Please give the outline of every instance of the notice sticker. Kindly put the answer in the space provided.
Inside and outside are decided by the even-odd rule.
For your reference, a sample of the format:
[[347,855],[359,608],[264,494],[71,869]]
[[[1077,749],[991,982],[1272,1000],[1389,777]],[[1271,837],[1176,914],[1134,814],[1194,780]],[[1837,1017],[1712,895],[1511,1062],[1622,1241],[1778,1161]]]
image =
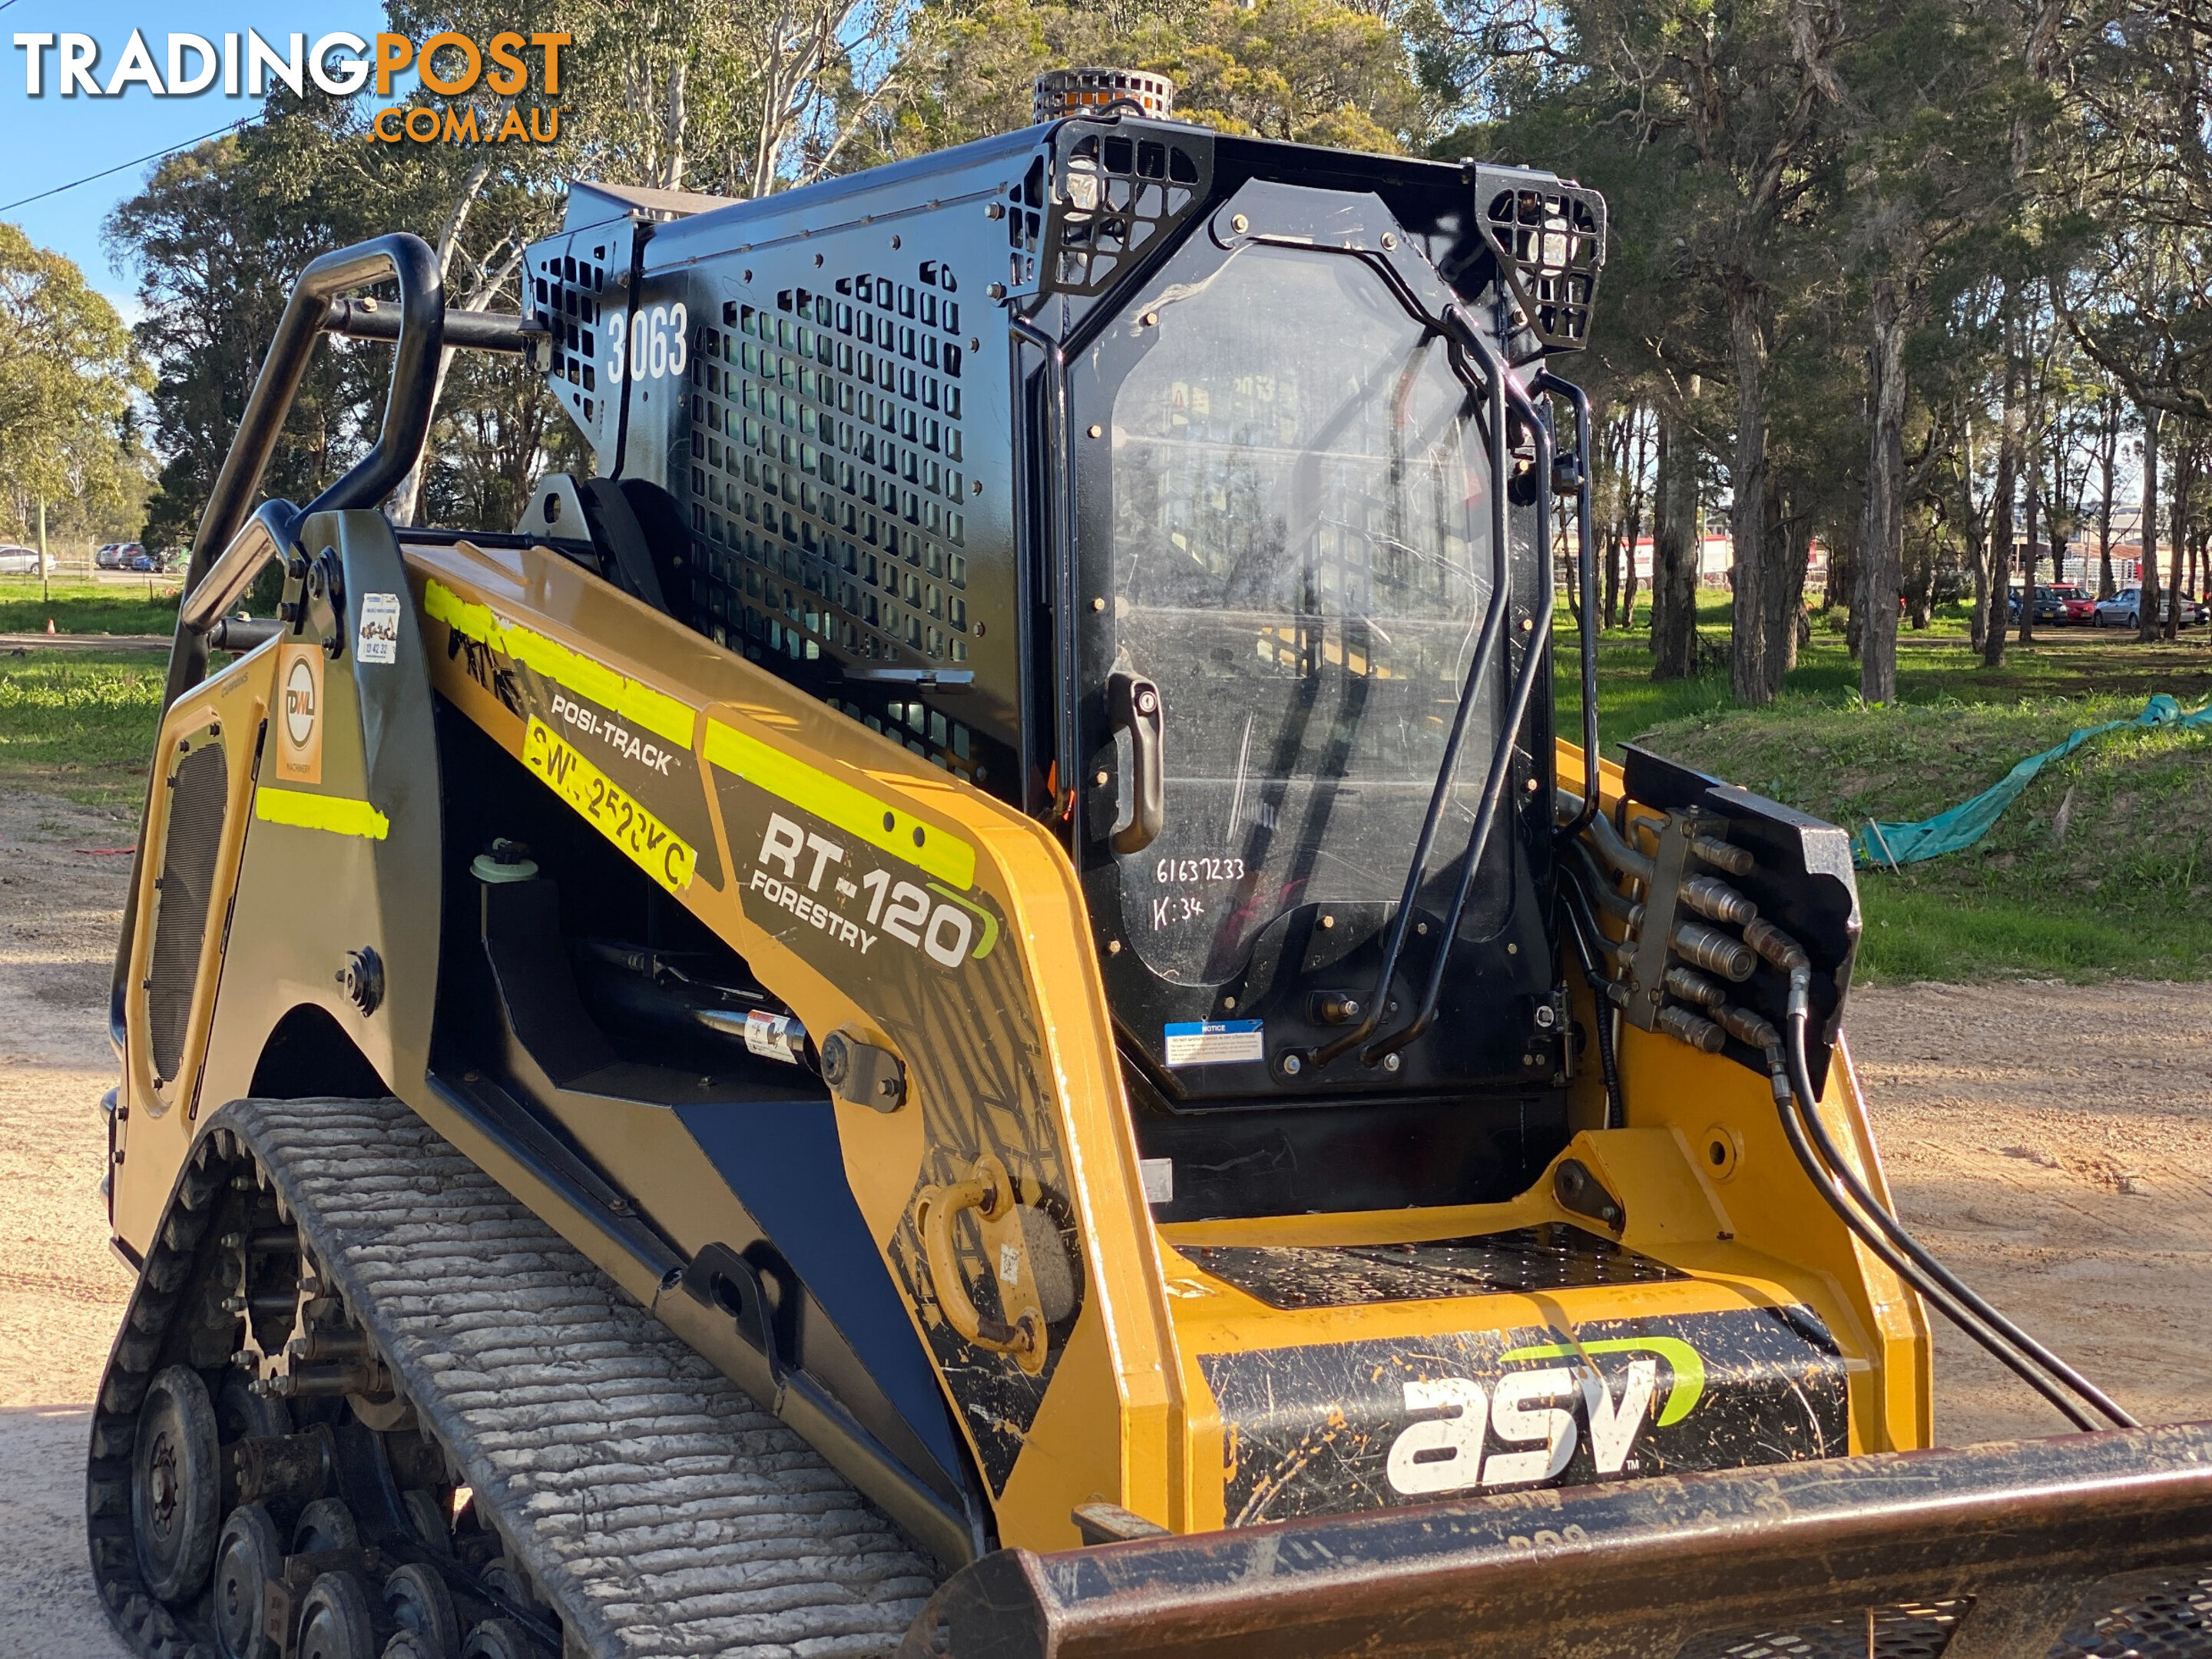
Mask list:
[[1164,1029],[1166,1064],[1172,1066],[1262,1061],[1264,1055],[1262,1021],[1244,1021],[1166,1024]]
[[369,664],[395,664],[400,601],[394,593],[370,592],[362,597],[355,651],[360,661]]

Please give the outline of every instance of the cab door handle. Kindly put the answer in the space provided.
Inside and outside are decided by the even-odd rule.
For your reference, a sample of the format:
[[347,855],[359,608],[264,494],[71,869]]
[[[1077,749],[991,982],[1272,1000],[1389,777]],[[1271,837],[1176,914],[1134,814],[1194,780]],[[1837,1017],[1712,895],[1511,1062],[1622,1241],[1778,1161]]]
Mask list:
[[1164,823],[1163,747],[1164,706],[1158,688],[1151,680],[1118,670],[1109,676],[1107,694],[1109,714],[1115,729],[1128,733],[1131,754],[1129,806],[1126,816],[1118,817],[1109,834],[1109,843],[1115,853],[1126,855],[1142,851],[1158,837]]

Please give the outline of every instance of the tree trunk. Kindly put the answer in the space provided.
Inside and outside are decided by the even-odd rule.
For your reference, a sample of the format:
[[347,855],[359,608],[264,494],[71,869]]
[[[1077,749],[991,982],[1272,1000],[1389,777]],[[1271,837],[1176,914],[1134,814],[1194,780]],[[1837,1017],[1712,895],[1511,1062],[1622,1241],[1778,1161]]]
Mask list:
[[1607,523],[1606,529],[1600,614],[1604,628],[1617,628],[1621,612],[1620,575],[1623,559],[1623,526],[1618,519]]
[[[469,219],[492,170],[490,159],[482,157],[473,164],[441,231],[435,249],[441,285],[450,276],[453,259]],[[431,446],[428,438],[410,471],[391,498],[388,511],[393,523],[404,526],[415,525],[421,508]],[[433,417],[453,361],[453,348],[447,347],[441,350],[434,380],[431,402]]]
[[2160,629],[2157,558],[2160,501],[2159,478],[2159,442],[2164,411],[2145,406],[2138,410],[2144,428],[2142,459],[2141,551],[2138,606],[2138,639],[2146,644],[2158,639]]
[[1778,654],[1785,674],[1797,666],[1801,651],[1809,641],[1810,624],[1804,594],[1808,574],[1813,532],[1810,515],[1776,503],[1776,542],[1784,553],[1778,633],[1770,640],[1770,650]]
[[1977,531],[1970,535],[1968,548],[1969,571],[1973,585],[1973,598],[1970,615],[1970,647],[1978,653],[1986,647],[1990,589],[1988,554],[1984,538]]
[[2018,638],[2021,644],[2033,644],[2034,596],[2039,562],[2039,485],[2035,456],[2031,450],[2025,474],[2025,538],[2023,558],[2021,614]]
[[1769,611],[1774,574],[1768,544],[1770,482],[1768,471],[1765,373],[1767,363],[1767,343],[1759,295],[1747,277],[1739,273],[1729,281],[1727,292],[1731,361],[1735,378],[1736,429],[1731,477],[1732,599],[1730,669],[1732,695],[1739,703],[1761,707],[1772,701],[1779,678],[1769,656]]
[[1686,428],[1667,412],[1661,411],[1656,440],[1651,638],[1654,680],[1686,679],[1696,673],[1698,555],[1694,548],[1696,507],[1696,453]]
[[1632,628],[1638,582],[1636,550],[1643,534],[1647,496],[1644,484],[1645,465],[1650,450],[1651,428],[1639,410],[1633,412],[1635,441],[1628,497],[1628,510],[1626,530],[1625,570],[1620,624],[1625,628]]
[[1893,278],[1881,278],[1873,290],[1873,335],[1869,360],[1873,419],[1856,568],[1853,621],[1860,637],[1862,697],[1869,703],[1887,704],[1895,699],[1899,601],[1902,588],[1902,535],[1904,477],[1902,434],[1907,390],[1904,362],[1907,329],[1904,300]]
[[1998,460],[1991,501],[1986,637],[1983,653],[1985,666],[2002,666],[2004,655],[2014,541],[2014,495],[2017,484],[2021,458],[2020,364],[2009,350],[2002,408]]
[[2100,435],[2098,456],[2101,479],[2099,524],[2100,573],[2098,599],[2110,599],[2116,591],[2112,562],[2112,522],[2115,495],[2115,472],[2120,422],[2118,401],[2116,398],[2107,400],[2105,422]]
[[[1774,561],[1764,586],[1763,620],[1765,634],[1765,653],[1772,695],[1778,695],[1797,659],[1803,571],[1795,560],[1799,549],[1796,516],[1789,513],[1784,490],[1771,486],[1767,496],[1766,533],[1761,544]],[[1803,549],[1809,556],[1809,539]]]
[[2169,574],[2166,606],[2161,608],[2165,621],[2162,635],[2170,641],[2178,638],[2181,622],[2181,601],[2187,591],[2184,584],[2183,557],[2189,534],[2188,506],[2196,481],[2196,455],[2185,425],[2179,434],[2171,508]]
[[688,120],[688,76],[690,55],[688,49],[681,49],[670,72],[663,122],[662,142],[663,153],[659,181],[661,187],[672,191],[682,190],[687,160]]

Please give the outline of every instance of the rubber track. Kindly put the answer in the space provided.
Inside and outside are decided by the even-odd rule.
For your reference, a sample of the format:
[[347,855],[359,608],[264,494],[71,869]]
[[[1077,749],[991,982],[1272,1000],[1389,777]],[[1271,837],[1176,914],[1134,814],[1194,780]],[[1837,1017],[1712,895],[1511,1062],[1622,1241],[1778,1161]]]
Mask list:
[[[398,1100],[237,1101],[212,1117],[202,1140],[227,1127],[253,1149],[356,1320],[372,1332],[404,1389],[568,1628],[569,1649],[607,1659],[709,1655],[827,1659],[890,1653],[938,1580],[927,1560],[794,1432],[754,1402]],[[130,1367],[124,1349],[153,1334],[138,1318],[149,1272],[135,1295],[103,1394],[104,1417],[142,1395],[152,1366]],[[137,1619],[105,1571],[103,1589],[127,1638],[149,1656],[182,1652],[167,1618]],[[174,1196],[161,1235],[184,1217]],[[95,1420],[95,1515],[101,1425]]]

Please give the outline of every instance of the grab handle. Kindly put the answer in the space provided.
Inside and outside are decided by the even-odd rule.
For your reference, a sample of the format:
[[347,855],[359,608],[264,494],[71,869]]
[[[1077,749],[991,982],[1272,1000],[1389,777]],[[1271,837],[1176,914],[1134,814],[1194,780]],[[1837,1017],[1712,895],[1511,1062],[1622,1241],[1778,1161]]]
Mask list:
[[[330,301],[342,293],[393,277],[398,282],[400,318],[387,396],[377,441],[367,455],[301,510],[301,514],[375,505],[404,479],[419,455],[431,422],[444,329],[443,284],[435,253],[421,237],[398,232],[325,254],[308,264],[296,281],[199,524],[183,586],[187,600],[240,534],[317,340],[333,316]],[[165,697],[165,708],[204,678],[209,660],[206,634],[180,625],[173,650]]]
[[1116,854],[1127,855],[1140,852],[1156,839],[1164,827],[1164,706],[1154,682],[1119,670],[1109,677],[1107,693],[1109,719],[1115,729],[1128,732],[1131,749],[1130,809],[1127,817],[1116,822],[1109,834],[1109,845]]

